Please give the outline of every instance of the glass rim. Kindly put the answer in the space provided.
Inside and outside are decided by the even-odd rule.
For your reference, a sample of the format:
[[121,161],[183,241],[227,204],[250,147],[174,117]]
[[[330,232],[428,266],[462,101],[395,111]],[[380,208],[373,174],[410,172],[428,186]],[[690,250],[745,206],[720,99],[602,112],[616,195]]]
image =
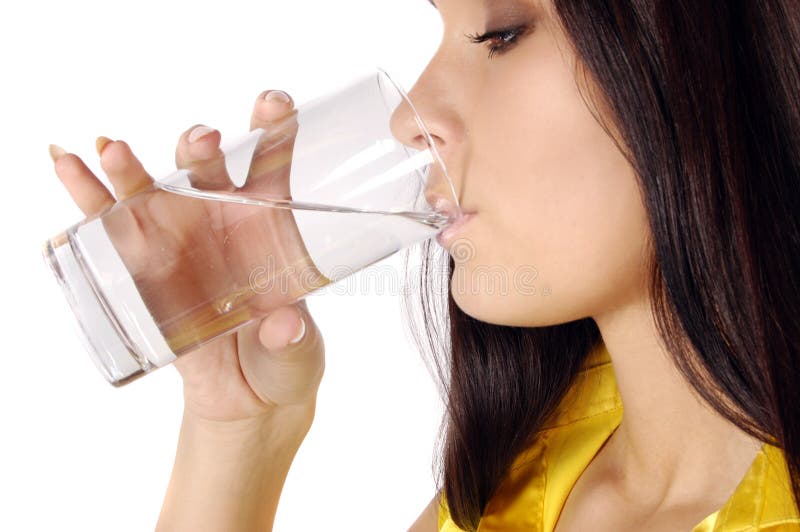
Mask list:
[[436,145],[428,128],[405,90],[396,82],[392,78],[382,67],[378,66],[375,69],[388,80],[401,96],[404,101],[408,104],[414,115],[415,120],[422,133],[435,160],[439,165],[450,188],[450,192],[455,203],[455,207],[457,212],[461,211],[459,200],[452,180],[449,175],[447,168],[437,149]]

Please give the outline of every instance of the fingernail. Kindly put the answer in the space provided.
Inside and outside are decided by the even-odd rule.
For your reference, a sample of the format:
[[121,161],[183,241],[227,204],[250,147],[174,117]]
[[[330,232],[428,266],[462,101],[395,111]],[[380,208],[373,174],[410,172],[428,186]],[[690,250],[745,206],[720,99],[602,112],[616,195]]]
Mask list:
[[281,103],[285,104],[289,102],[290,98],[286,92],[279,90],[272,90],[265,95],[265,100],[272,102]]
[[301,316],[300,319],[300,326],[298,334],[292,339],[289,342],[289,344],[295,344],[299,342],[303,337],[305,333],[306,329],[305,321]]
[[54,163],[59,158],[68,152],[64,149],[54,144],[49,144],[49,154]]
[[192,143],[196,142],[197,140],[215,131],[214,129],[206,126],[196,126],[190,133],[188,139],[189,142]]
[[102,156],[103,149],[110,143],[114,141],[104,136],[98,136],[96,139],[96,148],[98,155]]

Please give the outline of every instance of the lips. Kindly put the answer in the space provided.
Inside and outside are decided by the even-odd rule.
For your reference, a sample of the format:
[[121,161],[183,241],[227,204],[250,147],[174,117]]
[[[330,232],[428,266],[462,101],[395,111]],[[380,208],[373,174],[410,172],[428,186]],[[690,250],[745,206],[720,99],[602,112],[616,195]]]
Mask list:
[[436,199],[433,210],[444,215],[451,221],[455,221],[458,216],[460,210],[460,214],[472,214],[476,213],[473,209],[469,209],[462,206],[460,209],[454,205],[452,201],[442,197]]
[[434,207],[434,210],[439,213],[443,214],[450,220],[454,220],[458,214],[456,206],[449,200],[441,197],[436,200]]
[[443,247],[449,250],[452,244],[457,238],[464,226],[476,215],[473,211],[469,213],[463,213],[459,216],[448,226],[436,236],[437,242]]

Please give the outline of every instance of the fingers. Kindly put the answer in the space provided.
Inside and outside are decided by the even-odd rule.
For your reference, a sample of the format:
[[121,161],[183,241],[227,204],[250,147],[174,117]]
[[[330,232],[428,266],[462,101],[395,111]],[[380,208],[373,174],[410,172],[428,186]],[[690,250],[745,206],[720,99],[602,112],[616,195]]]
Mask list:
[[50,155],[54,162],[54,168],[59,178],[76,204],[87,217],[93,216],[112,206],[115,201],[111,193],[78,156],[74,155],[55,145],[50,145]]
[[243,374],[254,392],[266,403],[281,406],[308,402],[317,391],[324,371],[324,343],[320,332],[304,304],[297,303],[275,309],[260,322],[241,329],[239,343],[239,356]]
[[246,190],[255,191],[277,197],[290,198],[288,182],[295,139],[298,127],[297,115],[292,98],[282,91],[276,90],[262,92],[255,102],[250,124],[251,130],[262,127],[265,131],[256,147],[245,184]]
[[150,186],[153,182],[152,177],[146,172],[138,158],[134,155],[128,144],[121,140],[114,141],[102,136],[96,140],[96,146],[100,159],[101,167],[108,176],[118,200],[124,199]]
[[[230,191],[236,188],[226,168],[225,155],[220,147],[221,135],[219,131],[199,123],[182,133],[176,151],[176,167],[190,170],[189,179],[193,186],[201,189],[224,190]],[[274,130],[287,130],[281,120],[291,114],[293,104],[290,97],[282,91],[265,91],[260,94],[255,103],[250,122],[250,131],[262,127],[270,127]],[[257,154],[263,150],[264,143],[260,140],[260,144],[256,149],[253,163],[247,175],[263,174],[269,169],[262,167],[254,172],[254,166],[258,160]],[[274,167],[279,155],[274,154],[268,157]],[[279,132],[275,131],[267,140],[276,141]],[[277,166],[285,167],[285,162]],[[273,95],[269,98],[265,98],[269,94]],[[264,163],[265,158],[259,160]],[[294,134],[290,133],[292,139]]]
[[299,348],[306,335],[306,321],[310,316],[305,300],[301,300],[293,304],[280,307],[269,314],[260,324],[258,330],[258,338],[261,344],[267,351],[274,352],[284,351]]
[[[114,204],[115,200],[114,196],[91,171],[80,158],[73,154],[69,154],[56,145],[51,145],[50,154],[57,174],[78,206],[86,216],[94,216]],[[109,178],[118,201],[128,197],[151,185],[152,179],[124,141],[114,141],[102,136],[97,138],[96,144],[101,166]]]
[[200,189],[221,190],[231,191],[235,188],[226,168],[224,152],[220,149],[221,135],[219,131],[201,124],[197,124],[184,132],[180,137],[176,151],[176,168],[190,170],[189,179],[193,186]]
[[253,111],[251,116],[250,127],[251,131],[260,127],[266,127],[278,120],[288,115],[293,109],[294,103],[289,95],[283,91],[279,90],[267,90],[260,93],[254,104]]
[[290,306],[278,308],[267,316],[262,322],[258,330],[258,338],[262,346],[271,352],[279,351],[285,348],[291,348],[301,342],[306,332],[306,325],[301,312],[297,309]]

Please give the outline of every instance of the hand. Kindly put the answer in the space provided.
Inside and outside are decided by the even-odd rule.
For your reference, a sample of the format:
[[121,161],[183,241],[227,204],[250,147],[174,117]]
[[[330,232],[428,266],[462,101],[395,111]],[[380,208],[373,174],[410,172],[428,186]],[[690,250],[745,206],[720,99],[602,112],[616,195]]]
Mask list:
[[[115,209],[102,217],[105,229],[137,283],[137,287],[173,349],[192,346],[179,339],[178,331],[187,329],[184,321],[167,320],[212,299],[215,293],[230,294],[234,287],[244,287],[248,295],[225,311],[264,313],[265,309],[272,309],[266,317],[182,355],[174,363],[183,378],[186,413],[202,420],[233,424],[257,422],[278,410],[312,418],[316,394],[324,369],[324,343],[304,301],[276,306],[275,295],[247,292],[247,274],[264,254],[279,251],[279,265],[311,265],[289,210],[246,206],[233,203],[203,201],[159,190],[126,143],[99,137],[97,143],[101,166],[113,186],[116,199],[78,157],[52,146],[56,172],[78,206],[89,217]],[[190,142],[195,126],[181,134],[176,151],[177,167],[190,170],[190,180],[196,188],[288,195],[288,172],[296,131],[293,103],[269,102],[261,96],[256,100],[249,129],[262,128],[287,137],[285,141],[254,158],[245,185],[237,189],[227,174],[218,131],[213,130]],[[304,290],[294,284],[283,299],[290,300]],[[287,241],[277,242],[276,235],[298,234]],[[203,293],[194,278],[204,278]],[[286,344],[302,332],[302,337],[296,344]],[[218,285],[206,286],[206,279],[215,279]],[[265,141],[275,141],[275,136],[265,135]],[[198,245],[197,236],[203,234],[202,244]],[[200,276],[214,269],[213,276]]]

